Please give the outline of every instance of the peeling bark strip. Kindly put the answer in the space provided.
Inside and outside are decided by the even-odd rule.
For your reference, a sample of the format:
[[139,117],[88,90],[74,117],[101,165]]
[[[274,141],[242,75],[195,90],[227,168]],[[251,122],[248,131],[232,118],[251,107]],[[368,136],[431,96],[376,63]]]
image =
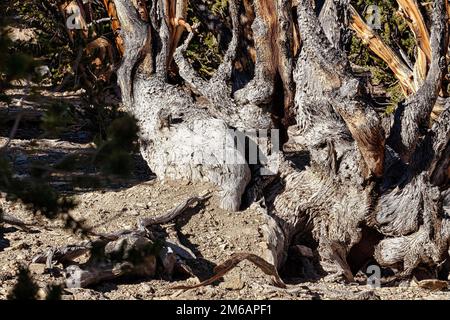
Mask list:
[[[379,35],[368,26],[365,23],[354,8],[350,5],[351,19],[351,28],[355,31],[357,36],[380,58],[387,64],[394,74],[399,80],[405,97],[416,93],[423,84],[426,78],[428,71],[429,63],[431,63],[431,43],[429,33],[417,3],[416,0],[398,0],[403,15],[414,35],[418,44],[414,66],[410,67],[411,63],[407,61],[395,53],[393,49],[383,42]],[[430,117],[434,120],[441,113],[440,105],[437,102]],[[449,12],[448,3],[445,9]],[[447,89],[441,88],[445,91]]]
[[430,36],[417,2],[416,0],[397,0],[398,4],[405,13],[407,17],[407,21],[409,25],[413,31],[418,43],[419,48],[424,52],[428,60],[431,61],[431,53]]
[[[228,28],[230,37],[225,44],[223,60],[209,81],[200,77],[185,55],[197,31],[186,23],[186,9],[197,5],[196,0],[186,1],[153,0],[147,13],[136,1],[115,0],[125,50],[118,76],[125,106],[138,119],[141,129],[141,153],[158,178],[210,182],[219,188],[222,208],[234,211],[240,210],[243,194],[252,201],[259,200],[267,221],[265,228],[268,246],[266,259],[282,270],[290,246],[316,247],[313,261],[320,261],[316,271],[330,279],[352,280],[355,273],[373,259],[385,268],[395,268],[396,276],[412,276],[419,265],[434,273],[440,268],[447,254],[450,235],[448,173],[450,161],[448,103],[431,129],[429,119],[445,74],[448,32],[446,0],[434,0],[430,44],[430,67],[425,79],[421,81],[428,50],[426,30],[415,1],[399,1],[416,28],[415,33],[422,53],[413,71],[368,28],[347,0],[325,0],[320,13],[315,11],[311,0],[229,0],[228,5],[231,26],[222,23],[221,28]],[[351,27],[366,40],[371,49],[386,61],[411,95],[396,111],[387,142],[380,117],[376,112],[362,82],[354,75],[346,55],[344,41]],[[261,163],[250,166],[247,150],[239,150],[243,163],[223,163],[224,153],[236,153],[238,146],[224,146],[224,142],[235,139],[233,132],[268,130],[274,128],[286,133],[290,150],[266,156],[268,164],[279,162],[278,172],[272,177],[263,176]],[[235,256],[218,272],[226,272],[244,258],[258,260],[269,274],[276,275],[263,261],[244,254]],[[249,144],[256,144],[248,134]],[[215,278],[199,285],[210,284]]]
[[309,60],[317,64],[317,66],[326,72],[326,76],[331,83],[332,89],[330,93],[330,98],[333,99],[333,106],[346,123],[353,137],[357,143],[368,168],[369,172],[379,177],[383,172],[384,150],[384,133],[382,129],[380,121],[374,110],[367,106],[365,102],[361,99],[361,85],[358,80],[354,78],[350,71],[346,60],[341,52],[331,45],[327,39],[317,19],[314,15],[310,2],[306,0],[301,0],[297,11],[302,38],[304,43],[304,49]]
[[186,23],[188,6],[188,0],[174,0],[176,1],[165,0],[165,8],[167,8],[166,15],[166,22],[169,27],[170,33],[170,52],[168,56],[167,67],[169,67],[172,61],[175,50],[178,46],[180,40],[183,33],[186,29],[192,33],[192,28]]
[[426,77],[428,64],[431,60],[431,53],[430,36],[417,2],[416,0],[397,0],[400,7],[404,12],[405,18],[416,39],[418,45],[415,65],[414,66],[414,81],[416,88],[419,88],[422,84]]
[[286,288],[286,286],[282,280],[279,276],[277,271],[275,267],[267,262],[263,259],[253,254],[247,253],[236,253],[230,258],[226,260],[226,261],[215,267],[214,271],[216,274],[210,278],[198,284],[190,286],[183,285],[177,286],[172,287],[172,289],[180,289],[187,290],[197,288],[211,284],[220,279],[226,274],[237,266],[240,262],[244,260],[248,260],[254,264],[259,268],[266,274],[272,276],[273,281],[275,286],[282,288]]
[[120,29],[120,24],[118,20],[117,15],[116,9],[113,0],[103,0],[104,5],[107,11],[108,15],[112,21],[111,24],[112,29],[115,34],[115,39],[116,45],[120,55],[123,56],[124,52],[124,43],[122,38],[119,33]]
[[389,142],[393,148],[397,151],[405,162],[408,162],[416,147],[423,129],[427,127],[430,119],[430,115],[437,99],[439,93],[446,66],[445,58],[448,50],[448,20],[445,0],[434,1],[432,18],[433,22],[431,34],[431,42],[432,54],[431,65],[426,80],[417,93],[408,98],[404,105],[399,106],[395,114],[395,120]]
[[379,35],[366,24],[355,9],[350,5],[351,19],[351,27],[369,48],[371,50],[386,63],[401,83],[404,90],[408,93],[416,92],[416,88],[413,81],[413,72],[393,50],[383,42]]

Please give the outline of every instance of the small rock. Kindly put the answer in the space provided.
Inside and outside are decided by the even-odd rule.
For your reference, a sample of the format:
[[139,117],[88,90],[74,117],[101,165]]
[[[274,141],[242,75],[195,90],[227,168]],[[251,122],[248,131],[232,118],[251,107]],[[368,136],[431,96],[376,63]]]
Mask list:
[[142,291],[148,293],[152,294],[156,292],[155,291],[154,288],[149,285],[144,283],[142,286]]
[[417,286],[417,285],[414,281],[406,280],[402,280],[404,281],[400,281],[400,284],[399,282],[398,287],[405,288]]
[[225,278],[225,282],[221,283],[220,286],[225,289],[232,290],[239,290],[243,289],[245,284],[244,283],[241,278],[240,275],[238,275],[232,278],[226,279]]
[[46,265],[45,264],[35,263],[31,263],[28,268],[30,272],[31,272],[35,274],[44,274],[46,269]]
[[198,278],[194,277],[191,277],[187,279],[186,282],[189,285],[196,285],[200,283],[200,280]]
[[21,260],[25,260],[26,256],[25,258],[25,255],[21,254],[18,254],[16,257],[16,258],[19,262]]
[[214,191],[212,190],[206,189],[208,190],[205,190],[198,195],[201,197],[205,197],[209,195]]

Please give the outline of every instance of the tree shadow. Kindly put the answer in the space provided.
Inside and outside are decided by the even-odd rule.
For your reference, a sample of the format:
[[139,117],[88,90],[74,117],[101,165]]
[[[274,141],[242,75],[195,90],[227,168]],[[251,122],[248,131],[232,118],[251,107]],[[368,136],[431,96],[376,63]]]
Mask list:
[[[190,235],[185,235],[181,230],[191,219],[195,215],[200,213],[206,209],[205,203],[201,202],[194,207],[189,208],[179,217],[175,221],[175,228],[177,237],[181,244],[192,251],[192,253],[197,257],[194,259],[184,259],[184,261],[190,269],[195,277],[197,277],[200,281],[204,281],[214,275],[214,269],[217,265],[215,263],[210,261],[203,256],[197,245],[190,241]],[[187,279],[188,275],[177,272],[170,280],[174,281]],[[168,238],[167,231],[161,226],[155,226],[164,238]]]
[[[169,276],[165,275],[160,258],[157,256],[158,264],[156,275],[152,277],[145,277],[133,275],[125,275],[113,280],[109,280],[95,285],[92,288],[100,292],[109,292],[117,290],[119,284],[138,284],[144,281],[161,280],[172,282],[183,281],[193,275],[201,281],[207,280],[214,275],[214,270],[216,264],[203,257],[203,256],[197,245],[193,243],[189,240],[189,235],[182,234],[181,228],[188,223],[193,216],[205,210],[206,205],[202,202],[185,210],[183,214],[174,220],[173,225],[178,239],[181,244],[192,251],[196,258],[190,259],[183,259],[183,261],[189,268],[192,275],[175,268],[173,275]],[[149,227],[153,235],[159,239],[170,239],[169,233],[166,225],[153,225]]]
[[[21,230],[13,226],[8,226],[10,227],[0,227],[0,252],[5,251],[3,250],[11,246],[10,240],[5,238],[4,236],[9,233],[13,233]],[[37,233],[40,231],[34,230],[36,231],[30,230],[27,232],[32,233]]]
[[[150,170],[147,164],[138,151],[131,155],[132,169],[129,175],[125,176],[115,176],[102,174],[100,170],[92,163],[92,158],[97,150],[91,146],[71,144],[63,141],[45,141],[41,143],[33,142],[22,144],[13,144],[9,146],[6,155],[10,162],[14,173],[19,177],[24,178],[31,178],[36,170],[48,170],[50,174],[46,175],[47,182],[56,190],[62,193],[69,195],[77,194],[99,190],[119,190],[126,189],[141,183],[151,181],[156,177]],[[59,166],[65,165],[69,161],[68,168],[59,169]]]
[[4,234],[5,230],[1,228],[0,229],[0,252],[4,251],[4,249],[8,248],[10,245],[10,241],[8,239],[4,238]]
[[[5,137],[9,137],[12,128],[19,115],[20,121],[19,126],[15,134],[15,138],[20,139],[45,139],[43,138],[56,139],[76,143],[88,143],[93,141],[97,132],[103,134],[108,123],[113,119],[126,114],[126,112],[117,110],[121,100],[115,95],[103,95],[100,101],[92,102],[90,97],[87,93],[73,92],[60,92],[56,91],[52,88],[41,86],[33,86],[31,89],[24,85],[13,85],[9,88],[19,92],[7,95],[9,102],[0,104],[0,136]],[[61,132],[56,136],[42,130],[41,126],[45,113],[50,107],[55,105],[63,105],[68,108],[71,120],[69,125],[62,128]],[[67,121],[67,116],[63,118]],[[96,95],[94,98],[98,100]]]

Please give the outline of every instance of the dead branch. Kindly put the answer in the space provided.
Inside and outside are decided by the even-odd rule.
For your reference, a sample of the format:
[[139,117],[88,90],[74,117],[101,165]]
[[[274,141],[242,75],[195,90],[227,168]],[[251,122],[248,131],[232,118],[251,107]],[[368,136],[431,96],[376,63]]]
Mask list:
[[384,151],[384,133],[379,119],[374,110],[367,107],[366,103],[361,99],[360,84],[358,80],[351,74],[347,61],[340,51],[332,46],[326,37],[320,24],[311,7],[311,3],[307,0],[302,0],[298,10],[299,27],[301,31],[308,36],[302,37],[304,44],[304,49],[308,57],[313,61],[325,72],[331,88],[335,88],[330,98],[331,98],[338,112],[342,117],[356,142],[368,168],[367,176],[373,174],[376,176],[381,176],[383,171]]
[[[405,13],[407,22],[414,34],[418,45],[425,55],[428,61],[431,61],[432,58],[430,40],[430,36],[423,17],[420,11],[418,4],[416,0],[397,0],[398,4]],[[417,63],[424,63],[422,61]]]
[[416,92],[417,89],[413,81],[413,72],[394,51],[387,45],[383,41],[380,36],[365,23],[353,6],[349,6],[351,17],[350,27],[355,31],[357,36],[379,57],[387,64],[394,74],[399,80],[406,94]]
[[114,33],[115,38],[115,42],[120,55],[123,56],[125,50],[124,47],[124,42],[119,32],[120,30],[120,23],[117,16],[117,13],[114,2],[111,0],[103,0],[104,5],[107,11],[108,15],[111,20],[111,26]]
[[16,226],[27,232],[31,231],[30,227],[33,225],[31,224],[26,223],[19,219],[13,216],[3,212],[0,212],[0,223],[3,223],[11,225]]
[[205,194],[207,195],[197,197],[197,196],[192,197],[180,204],[175,208],[167,213],[161,216],[147,218],[139,220],[138,226],[141,228],[146,228],[149,226],[157,224],[165,224],[177,218],[180,214],[184,213],[186,209],[196,203],[202,202],[210,198],[212,196],[209,194]]
[[92,244],[89,241],[78,244],[80,245],[69,245],[61,247],[49,249],[47,252],[38,254],[32,258],[32,263],[46,263],[47,268],[50,269],[52,268],[54,263],[59,263],[70,262],[79,257],[89,252],[92,248]]
[[439,0],[434,2],[433,11],[433,23],[431,35],[431,39],[432,57],[430,69],[424,83],[416,93],[408,98],[404,105],[400,106],[396,111],[396,116],[389,140],[392,146],[400,155],[405,162],[409,161],[410,156],[414,153],[418,140],[420,136],[421,128],[429,126],[429,122],[430,116],[441,89],[441,84],[444,74],[446,66],[445,58],[448,48],[447,37],[448,31],[447,10],[445,10],[445,0]]
[[214,271],[215,275],[208,279],[198,284],[190,286],[186,285],[175,286],[170,289],[180,289],[187,290],[209,285],[222,278],[226,274],[237,266],[241,261],[246,260],[250,261],[262,270],[266,274],[272,276],[275,286],[282,288],[286,288],[286,286],[280,277],[279,277],[277,269],[274,266],[258,256],[250,253],[235,253],[231,257],[221,264],[215,267]]
[[[123,275],[152,276],[156,273],[156,258],[154,250],[148,249],[155,246],[155,241],[160,239],[146,228],[156,225],[166,224],[172,221],[194,204],[209,199],[210,194],[191,197],[167,213],[161,216],[139,220],[137,229],[131,230],[123,230],[111,233],[88,232],[92,236],[97,236],[99,240],[88,240],[76,245],[69,245],[57,248],[51,248],[47,252],[37,255],[32,259],[32,263],[46,263],[47,269],[52,269],[55,263],[72,263],[74,259],[86,254],[90,253],[91,257],[88,262],[80,266],[71,265],[66,268],[66,284],[70,287],[85,287],[98,282],[119,277]],[[164,270],[164,275],[170,277],[176,268],[189,272],[189,267],[184,263],[185,259],[196,259],[192,251],[181,244],[173,229],[167,239],[163,239],[163,246],[158,255]],[[99,262],[99,257],[92,256],[92,249],[103,247],[105,262]],[[135,260],[138,255],[139,259]]]

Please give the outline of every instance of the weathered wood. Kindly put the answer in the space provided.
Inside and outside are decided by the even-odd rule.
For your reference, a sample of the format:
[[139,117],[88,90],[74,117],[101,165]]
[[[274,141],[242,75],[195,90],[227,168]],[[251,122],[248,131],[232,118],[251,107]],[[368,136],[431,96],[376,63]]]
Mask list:
[[161,224],[165,224],[173,220],[183,213],[184,213],[186,209],[190,207],[194,204],[202,202],[211,197],[207,194],[199,197],[191,197],[182,203],[181,203],[176,207],[165,214],[161,216],[139,219],[138,226],[140,229],[146,228],[152,225]]
[[208,279],[198,284],[189,286],[190,285],[181,285],[172,287],[172,289],[181,289],[185,290],[192,289],[204,286],[211,284],[220,279],[226,274],[237,266],[241,261],[246,260],[250,261],[262,270],[266,274],[272,276],[273,282],[277,287],[286,288],[286,286],[282,280],[279,276],[276,268],[271,264],[266,261],[260,257],[256,255],[248,253],[235,253],[228,259],[214,268],[215,275]]
[[115,35],[115,41],[118,51],[121,56],[123,56],[124,52],[124,45],[122,37],[120,35],[120,22],[118,21],[116,8],[113,0],[103,0],[104,5],[109,17],[111,20],[111,26],[113,31]]
[[397,55],[388,45],[386,45],[379,35],[366,24],[353,6],[350,6],[350,13],[351,21],[350,25],[357,35],[369,48],[371,50],[387,64],[394,74],[399,80],[402,85],[402,87],[406,92],[412,93],[417,91],[416,87],[413,80],[413,71],[404,63],[402,58]]
[[[414,34],[420,49],[425,55],[428,60],[431,61],[432,57],[431,51],[430,36],[423,17],[420,11],[419,6],[416,0],[397,0],[400,7],[405,13],[407,17],[406,21],[410,27]],[[418,61],[418,63],[422,63],[422,61]]]
[[69,245],[57,248],[50,248],[47,252],[38,254],[32,258],[32,263],[46,263],[47,268],[51,269],[53,267],[53,263],[57,263],[70,262],[74,259],[83,255],[89,253],[92,248],[91,242],[85,242],[78,245]]
[[421,134],[422,128],[428,126],[430,115],[437,99],[441,87],[441,83],[446,65],[445,59],[448,48],[448,20],[445,1],[435,1],[433,8],[433,24],[431,34],[431,40],[432,56],[430,68],[426,79],[420,89],[413,95],[408,98],[406,102],[397,108],[394,123],[388,143],[398,152],[404,162],[408,162],[410,157],[414,152]]
[[9,214],[5,213],[1,210],[0,211],[0,223],[8,224],[9,225],[16,226],[20,228],[25,231],[31,231],[32,224],[30,224],[26,223],[19,219]]
[[[200,77],[185,55],[197,31],[184,23],[187,2],[152,1],[148,22],[129,1],[116,0],[117,15],[122,25],[125,52],[119,72],[119,82],[127,109],[135,115],[141,127],[141,154],[159,178],[212,182],[221,188],[221,207],[237,211],[247,186],[250,200],[260,200],[266,221],[267,260],[280,270],[286,261],[288,247],[300,245],[312,247],[309,243],[296,243],[304,236],[317,244],[313,254],[318,260],[318,274],[328,273],[327,279],[351,279],[365,263],[374,259],[383,266],[399,268],[396,277],[409,277],[419,265],[437,269],[448,250],[450,223],[442,211],[447,200],[449,160],[448,106],[433,126],[429,126],[430,115],[437,100],[445,72],[448,34],[447,5],[445,0],[434,1],[431,36],[427,38],[427,31],[415,1],[398,1],[412,22],[419,49],[415,67],[411,67],[368,28],[347,0],[326,0],[319,14],[310,0],[249,0],[228,2],[231,24],[229,29],[231,37],[220,65],[210,79]],[[392,124],[381,120],[362,81],[353,74],[345,50],[345,41],[349,28],[355,29],[373,51],[386,61],[411,96],[397,108]],[[242,163],[226,163],[217,155],[236,151],[235,145],[224,147],[224,141],[233,137],[229,130],[266,129],[281,128],[290,149],[275,154],[268,160],[279,164],[275,177],[264,179],[245,159],[249,152],[240,152]],[[164,222],[178,215],[176,211],[160,218],[141,222],[141,230],[155,222]],[[168,250],[162,255],[169,274],[175,265],[174,254]],[[242,75],[246,70],[239,64],[245,60],[254,72]],[[179,43],[186,31],[186,40]],[[429,61],[430,67],[427,73],[425,66]],[[235,265],[236,259],[226,265]]]
[[[136,229],[130,230],[122,230],[110,233],[100,233],[89,230],[88,235],[96,238],[92,240],[88,240],[76,245],[71,245],[55,248],[51,248],[44,253],[33,256],[32,263],[45,263],[47,269],[52,269],[55,263],[70,264],[65,270],[66,278],[66,285],[71,288],[78,287],[86,287],[102,281],[115,279],[124,275],[129,275],[143,277],[151,277],[155,275],[157,267],[157,263],[161,263],[164,272],[162,276],[170,278],[175,270],[180,270],[185,273],[193,273],[183,260],[195,259],[196,257],[191,250],[180,243],[175,230],[169,230],[167,239],[162,239],[146,228],[157,225],[166,224],[172,221],[194,204],[209,198],[209,194],[191,197],[167,213],[161,216],[139,220]],[[73,265],[73,260],[86,254],[90,256],[87,262],[81,265]],[[159,251],[156,242],[161,242],[162,246]]]
[[148,239],[140,236],[128,235],[106,244],[104,248],[104,256],[109,259],[104,261],[92,259],[84,265],[70,265],[65,269],[66,285],[70,288],[84,288],[102,281],[115,279],[125,275],[144,277],[150,277],[155,275],[156,269],[156,258],[153,252],[149,251],[149,247],[155,245]]
[[[250,179],[250,171],[241,154],[236,161],[228,164],[221,154],[233,152],[234,146],[224,146],[224,142],[233,138],[233,134],[229,132],[230,127],[244,129],[263,129],[272,127],[272,121],[269,113],[257,104],[265,105],[273,92],[271,84],[267,84],[263,72],[269,67],[261,61],[256,63],[261,70],[257,79],[233,94],[232,87],[228,84],[232,74],[240,32],[237,8],[232,1],[229,8],[233,19],[233,38],[221,65],[214,76],[207,82],[197,77],[182,55],[189,40],[175,52],[174,59],[179,69],[180,76],[193,88],[195,93],[200,94],[206,98],[207,103],[199,106],[190,93],[182,90],[166,81],[168,74],[167,62],[170,56],[170,29],[165,20],[159,17],[167,15],[167,9],[162,1],[155,1],[152,12],[161,14],[150,18],[152,26],[160,36],[151,39],[147,28],[137,15],[132,5],[123,1],[116,1],[118,16],[122,23],[126,50],[119,73],[119,81],[125,104],[138,120],[141,126],[141,148],[143,156],[159,179],[176,179],[194,181],[209,181],[221,187],[222,200],[221,205],[225,209],[239,210],[242,195]],[[179,119],[176,123],[172,123],[167,127],[163,118]],[[151,47],[161,47],[157,53],[151,53]],[[265,35],[264,25],[255,25],[259,29]],[[148,48],[144,53],[142,47]],[[142,59],[149,64],[141,63]]]
[[105,267],[101,269],[85,270],[76,265],[70,265],[65,271],[65,283],[68,288],[85,288],[102,281],[109,280],[122,276],[124,273],[120,267],[116,268],[110,267]]
[[[422,15],[418,7],[416,0],[397,0],[400,6],[403,10],[401,12],[413,33],[416,39],[418,46],[416,52],[416,57],[414,66],[403,52],[401,48],[396,48],[401,52],[401,57],[381,39],[379,35],[367,25],[352,6],[350,5],[351,27],[362,41],[368,45],[369,49],[373,52],[387,64],[399,80],[405,97],[416,93],[423,84],[428,73],[428,68],[431,61],[431,51],[430,36]],[[433,107],[432,119],[434,120],[440,113],[440,107],[437,102]]]

